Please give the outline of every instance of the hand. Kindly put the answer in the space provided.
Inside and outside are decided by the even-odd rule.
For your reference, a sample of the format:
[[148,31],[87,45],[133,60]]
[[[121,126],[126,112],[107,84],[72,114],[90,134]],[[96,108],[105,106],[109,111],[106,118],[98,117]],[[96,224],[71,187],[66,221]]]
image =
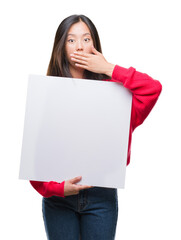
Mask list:
[[76,183],[80,181],[82,177],[80,176],[78,177],[76,177],[72,179],[65,181],[64,188],[64,196],[75,195],[77,195],[78,194],[80,190],[85,189],[92,188],[92,186],[82,185],[77,185]]
[[71,58],[71,60],[75,62],[75,66],[88,70],[92,72],[98,73],[105,74],[111,77],[115,65],[107,62],[103,55],[99,52],[92,46],[92,54],[85,53],[79,52],[74,52],[74,54],[70,54]]

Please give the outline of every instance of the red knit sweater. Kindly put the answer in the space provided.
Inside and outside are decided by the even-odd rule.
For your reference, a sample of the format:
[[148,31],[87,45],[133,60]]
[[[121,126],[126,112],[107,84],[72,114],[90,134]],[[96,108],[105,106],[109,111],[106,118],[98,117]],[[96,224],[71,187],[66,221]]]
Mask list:
[[[119,82],[123,84],[123,86],[131,91],[133,96],[132,101],[132,110],[131,115],[130,128],[128,148],[128,152],[127,165],[130,163],[131,145],[132,133],[136,127],[143,123],[143,122],[148,115],[155,104],[160,94],[162,89],[162,85],[157,80],[153,80],[151,77],[144,73],[137,72],[133,67],[127,69],[116,65],[113,71],[111,80],[105,80],[108,81],[115,82]],[[52,181],[48,182],[30,181],[31,184],[42,196],[47,197],[55,196],[64,197],[64,186],[65,180],[61,183],[54,182]]]

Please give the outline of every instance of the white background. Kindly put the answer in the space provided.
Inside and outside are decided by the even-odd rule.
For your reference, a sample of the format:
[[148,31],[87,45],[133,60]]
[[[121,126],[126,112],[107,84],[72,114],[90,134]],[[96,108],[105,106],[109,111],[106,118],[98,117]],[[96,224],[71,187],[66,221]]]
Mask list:
[[131,164],[127,167],[126,182],[126,190],[119,190],[119,216],[116,239],[133,240],[168,239],[181,240],[180,226],[181,222],[181,165],[180,142],[181,127],[180,98],[181,76],[180,72],[181,54],[181,37],[180,33],[181,11],[180,1],[174,0],[133,0],[102,2],[104,1],[86,1],[82,0],[58,1],[33,0],[29,1],[11,0],[0,4],[0,105],[0,183],[1,199],[0,203],[1,233],[4,240],[9,239],[46,239],[41,211],[41,197],[30,185],[27,181],[18,180],[21,148],[23,132],[27,83],[27,77],[29,73],[42,75],[46,73],[51,53],[56,30],[60,22],[66,17],[73,14],[85,14],[95,23],[99,33],[105,58],[110,62],[125,67],[133,66],[139,71],[144,72],[161,82],[163,86],[163,90],[159,100],[150,115],[140,127],[133,133]]

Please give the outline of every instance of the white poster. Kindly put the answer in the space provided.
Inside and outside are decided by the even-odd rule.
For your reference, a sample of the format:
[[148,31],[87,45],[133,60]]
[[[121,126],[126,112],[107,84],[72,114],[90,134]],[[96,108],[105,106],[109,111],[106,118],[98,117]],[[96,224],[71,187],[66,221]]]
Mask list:
[[61,182],[79,176],[83,176],[79,184],[104,187],[124,188],[126,168],[128,144],[130,121],[132,98],[132,94],[119,83],[107,81],[43,76],[31,75],[29,76],[23,138],[19,178],[27,180],[48,181],[54,181]]

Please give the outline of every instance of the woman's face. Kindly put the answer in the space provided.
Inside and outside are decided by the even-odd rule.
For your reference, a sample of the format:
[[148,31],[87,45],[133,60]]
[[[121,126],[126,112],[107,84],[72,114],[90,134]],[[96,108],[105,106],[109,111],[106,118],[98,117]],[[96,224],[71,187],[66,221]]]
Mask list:
[[65,46],[66,54],[66,56],[71,66],[75,67],[75,62],[72,61],[71,58],[70,54],[73,54],[75,51],[80,52],[87,53],[91,53],[91,49],[93,45],[93,42],[90,31],[86,24],[84,22],[80,21],[80,22],[73,24],[70,28],[68,32]]

